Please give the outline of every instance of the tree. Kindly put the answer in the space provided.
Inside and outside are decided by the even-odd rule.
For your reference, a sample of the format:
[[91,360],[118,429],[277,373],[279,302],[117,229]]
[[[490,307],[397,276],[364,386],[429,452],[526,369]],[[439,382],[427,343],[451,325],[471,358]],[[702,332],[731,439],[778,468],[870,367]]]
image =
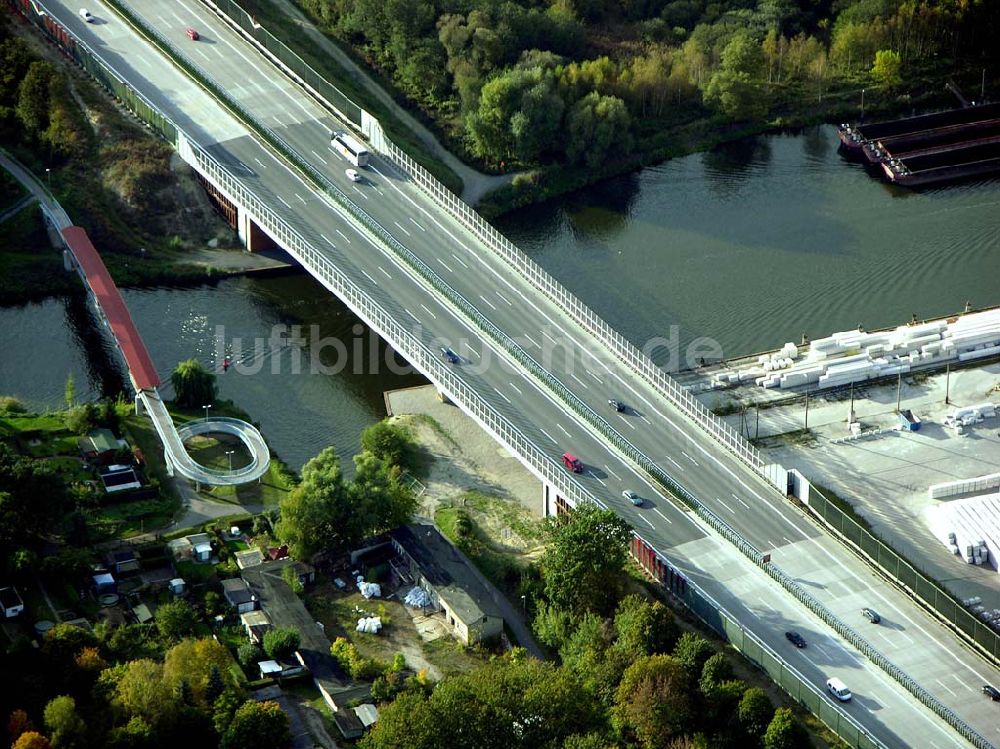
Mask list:
[[54,698],[47,703],[43,715],[45,725],[51,735],[51,742],[56,749],[61,749],[79,746],[84,742],[86,731],[86,725],[77,712],[75,700],[71,696],[62,695]]
[[67,408],[73,408],[75,401],[75,381],[72,372],[70,372],[67,377],[64,389],[64,398]]
[[7,730],[8,736],[13,743],[24,733],[33,730],[33,726],[27,712],[22,709],[16,709],[10,713],[7,723]]
[[50,742],[41,734],[34,731],[28,731],[21,734],[19,738],[12,745],[12,749],[52,749]]
[[368,427],[361,434],[361,446],[363,450],[370,453],[388,464],[407,468],[412,458],[412,453],[415,447],[412,436],[406,428],[399,424],[384,419]]
[[612,647],[613,631],[610,623],[595,614],[587,613],[581,617],[575,629],[559,650],[564,666],[572,671],[580,680],[588,692],[597,695],[603,702],[610,704],[613,700],[615,690],[625,670],[634,657],[622,649]]
[[208,676],[205,688],[205,701],[209,704],[215,705],[217,701],[226,691],[220,668],[217,664],[212,664]]
[[763,749],[806,749],[813,745],[807,733],[801,724],[797,721],[789,708],[778,708],[775,713],[763,736]]
[[896,87],[901,81],[901,57],[898,52],[891,50],[878,50],[875,55],[875,59],[871,72],[872,79],[878,85],[888,88]]
[[774,706],[763,690],[757,687],[751,687],[744,692],[738,707],[738,719],[746,734],[752,738],[758,740],[762,737],[774,714]]
[[673,651],[673,655],[681,665],[692,684],[699,679],[705,664],[712,655],[714,651],[710,643],[699,635],[687,631],[678,640]]
[[747,120],[761,118],[768,111],[765,93],[758,83],[763,65],[763,54],[760,46],[746,30],[736,33],[723,50],[719,69],[712,75],[704,92],[705,103],[718,108],[722,113],[735,120]]
[[548,547],[540,562],[544,593],[551,603],[563,609],[581,614],[590,611],[608,613],[619,597],[631,531],[627,523],[610,510],[602,510],[593,505],[585,504],[578,507],[567,516],[549,519],[547,525]]
[[631,118],[623,101],[615,96],[604,96],[592,91],[573,105],[567,118],[567,139],[566,154],[571,161],[583,163],[592,168],[598,168],[606,162],[612,151],[629,152],[631,148]]
[[24,126],[26,132],[30,138],[38,141],[49,125],[50,97],[51,82],[58,75],[54,67],[49,63],[37,61],[31,63],[20,84],[16,112],[18,118]]
[[64,421],[68,430],[75,434],[84,435],[96,427],[99,420],[99,415],[97,407],[92,403],[86,403],[69,409],[65,414]]
[[175,394],[175,403],[185,408],[196,409],[214,403],[217,396],[216,376],[204,368],[200,361],[193,359],[189,359],[178,364],[171,376],[171,381]]
[[689,727],[693,711],[688,689],[688,681],[682,665],[673,656],[655,655],[639,659],[627,668],[617,690],[612,716],[615,724],[626,736],[630,736],[644,749],[655,749],[664,745],[672,738],[682,733]]
[[220,745],[220,749],[272,749],[289,746],[291,740],[288,719],[278,703],[271,701],[261,702],[247,701],[237,709]]
[[179,599],[161,605],[156,611],[156,626],[161,636],[167,641],[176,641],[192,633],[199,620],[197,611],[186,601]]
[[222,676],[228,674],[233,662],[228,649],[215,639],[206,637],[199,639],[186,639],[171,648],[164,657],[163,670],[163,680],[174,690],[178,689],[181,681],[188,681],[196,703],[203,706],[210,706],[225,686],[210,689],[214,673],[222,682]]
[[264,652],[271,658],[280,659],[292,655],[298,648],[300,644],[300,635],[295,629],[288,627],[277,627],[266,632],[263,639]]
[[240,645],[237,650],[237,659],[241,666],[245,668],[250,668],[263,659],[264,654],[260,646],[253,642],[245,642]]
[[163,667],[157,662],[147,659],[140,659],[128,663],[114,690],[114,701],[125,713],[128,717],[138,717],[151,726],[163,725],[176,714],[177,701],[174,692],[163,679]]
[[660,601],[649,602],[636,595],[630,595],[622,599],[615,613],[614,624],[617,635],[616,647],[623,649],[634,657],[668,652],[677,639],[678,631],[672,614]]
[[300,483],[280,501],[280,517],[275,528],[276,535],[288,545],[293,556],[305,560],[324,549],[341,550],[361,538],[359,520],[348,499],[346,482],[335,449],[329,446],[307,462],[302,470]]

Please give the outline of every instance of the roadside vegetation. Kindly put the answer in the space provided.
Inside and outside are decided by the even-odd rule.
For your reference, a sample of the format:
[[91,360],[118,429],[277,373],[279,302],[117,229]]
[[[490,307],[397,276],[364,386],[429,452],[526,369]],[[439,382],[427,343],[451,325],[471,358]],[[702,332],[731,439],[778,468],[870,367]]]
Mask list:
[[[938,106],[949,104],[940,92],[949,77],[976,90],[985,59],[994,59],[993,40],[1000,29],[1000,12],[994,4],[890,0],[820,0],[811,3],[684,0],[562,0],[547,2],[457,2],[451,0],[387,3],[376,0],[296,0],[321,28],[369,65],[402,98],[431,121],[450,149],[481,168],[499,171],[528,170],[483,207],[493,212],[612,174],[763,129],[812,123],[856,114],[862,87],[867,89],[866,111],[907,111],[928,94]],[[270,0],[249,0],[251,10],[275,17]]]
[[[9,14],[0,19],[0,136],[5,148],[30,169],[52,191],[74,221],[85,228],[119,286],[202,280],[217,275],[209,268],[188,264],[189,251],[210,242],[233,247],[233,233],[216,213],[198,185],[171,166],[172,150],[114,105],[109,96],[81,72],[62,63],[62,58],[31,32],[13,29]],[[60,254],[50,251],[40,211],[35,207],[21,211],[3,224],[5,240],[0,252],[0,301],[16,303],[78,288],[77,279],[63,272]],[[0,202],[13,203],[17,199],[9,187],[0,189]]]

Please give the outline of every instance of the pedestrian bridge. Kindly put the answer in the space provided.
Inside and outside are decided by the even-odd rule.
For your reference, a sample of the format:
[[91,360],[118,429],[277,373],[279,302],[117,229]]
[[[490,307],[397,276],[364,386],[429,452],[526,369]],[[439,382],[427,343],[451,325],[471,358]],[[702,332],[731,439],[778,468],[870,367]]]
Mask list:
[[[268,471],[270,460],[269,450],[260,432],[252,425],[239,419],[218,417],[189,423],[178,429],[156,389],[162,382],[157,371],[119,291],[99,254],[82,227],[68,226],[60,229],[67,248],[66,257],[69,264],[77,270],[95,303],[98,314],[108,329],[125,363],[131,383],[136,393],[136,409],[138,414],[144,410],[150,418],[164,448],[165,461],[169,475],[178,474],[198,484],[234,486],[258,480]],[[184,442],[189,437],[208,433],[233,435],[239,439],[251,456],[251,463],[236,470],[213,469],[196,462],[187,451]]]

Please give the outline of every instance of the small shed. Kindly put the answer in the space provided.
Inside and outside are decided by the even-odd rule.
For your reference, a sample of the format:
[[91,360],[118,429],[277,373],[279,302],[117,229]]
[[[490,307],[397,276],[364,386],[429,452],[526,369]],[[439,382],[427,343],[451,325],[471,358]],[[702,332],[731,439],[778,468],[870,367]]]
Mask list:
[[98,462],[107,463],[113,459],[116,451],[122,447],[127,447],[127,443],[115,437],[110,430],[102,428],[92,430],[78,441],[78,447],[84,458]]
[[230,605],[236,608],[238,613],[244,613],[258,609],[258,601],[256,596],[252,592],[246,582],[241,578],[233,578],[222,581],[222,584],[224,597]]
[[264,610],[255,610],[246,612],[240,614],[240,620],[247,634],[249,640],[254,643],[261,644],[263,641],[264,634],[272,628],[272,624],[269,616]]
[[315,582],[316,570],[312,565],[299,561],[295,561],[291,567],[298,581],[302,586],[306,586]]
[[254,548],[236,552],[234,555],[236,563],[239,569],[245,569],[257,566],[263,563],[263,554],[260,549]]
[[100,472],[100,477],[106,493],[113,493],[141,488],[142,484],[134,469],[130,466],[122,465],[112,465]]
[[174,578],[169,581],[168,586],[171,593],[176,596],[180,596],[186,594],[186,581],[182,578]]
[[140,571],[140,566],[138,558],[133,549],[121,549],[110,553],[107,559],[108,565],[112,572],[119,575]]
[[280,676],[282,671],[282,666],[275,660],[266,660],[258,662],[258,666],[260,674],[260,678],[276,678]]
[[0,588],[0,614],[6,619],[12,618],[22,613],[24,609],[24,603],[18,591],[13,587]]
[[113,593],[117,592],[117,584],[113,575],[109,573],[102,573],[92,576],[92,581],[95,593],[99,595],[106,593]]
[[355,713],[363,725],[365,729],[368,729],[378,721],[378,711],[376,705],[369,703],[364,703],[354,708]]
[[210,542],[203,542],[193,546],[193,557],[196,562],[210,562],[213,550]]
[[139,603],[131,609],[132,613],[139,624],[144,624],[153,620],[153,614],[145,603]]

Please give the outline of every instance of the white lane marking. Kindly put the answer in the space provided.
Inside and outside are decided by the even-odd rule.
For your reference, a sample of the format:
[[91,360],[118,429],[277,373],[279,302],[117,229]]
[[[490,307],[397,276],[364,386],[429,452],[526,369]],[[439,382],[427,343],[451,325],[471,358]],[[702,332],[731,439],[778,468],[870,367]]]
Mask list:
[[388,272],[384,270],[385,269],[380,266],[378,266],[378,270],[382,272],[386,277],[391,279],[392,278]]
[[276,195],[277,199],[283,204],[290,209],[293,207],[279,195]]
[[412,236],[410,232],[404,227],[396,221],[392,222],[402,231],[408,236]]
[[480,299],[484,302],[492,309],[496,311],[497,309],[491,302],[484,297],[484,296],[480,295]]
[[512,387],[519,395],[523,395],[522,391],[515,385],[512,383],[508,383],[510,387]]
[[571,437],[570,433],[560,424],[556,422],[556,426],[568,437]]
[[554,444],[558,444],[556,440],[547,432],[539,427],[539,431],[551,440]]
[[350,245],[351,241],[340,229],[335,229],[336,232],[346,241],[347,241]]
[[595,474],[592,470],[588,470],[587,473],[593,478],[599,482],[603,484],[605,484],[604,480],[603,480]]
[[431,315],[432,318],[436,319],[436,315],[424,305],[421,303],[420,305],[427,313]]
[[787,544],[792,545],[793,543],[788,537],[783,535],[782,538],[785,540]]
[[404,311],[414,319],[415,321],[420,322],[419,318],[417,318],[411,311],[404,307]]
[[378,284],[376,280],[368,273],[362,269],[361,270],[361,271],[373,284],[377,286]]
[[682,454],[686,457],[693,463],[697,466],[699,465],[697,461],[691,456],[686,452],[682,450]]
[[954,696],[957,696],[957,693],[955,692],[941,681],[939,678],[934,680],[944,689]]
[[734,493],[731,493],[731,496],[735,499],[742,505],[746,508],[750,510],[750,505],[744,501],[738,496]]
[[669,455],[664,457],[670,461],[673,465],[681,471],[683,472],[684,468],[676,461],[671,457]]
[[370,199],[366,192],[362,190],[352,183],[352,188],[365,199],[368,200]]
[[512,404],[512,401],[498,389],[494,387],[493,390],[509,404]]
[[542,335],[549,339],[552,343],[557,344],[558,344],[558,341],[548,334],[548,332],[543,330]]
[[655,529],[655,527],[653,523],[646,518],[644,514],[639,510],[636,510],[636,514],[647,523],[650,527]]
[[328,243],[333,247],[336,248],[336,245],[327,237],[324,234],[320,233],[320,236]]
[[589,389],[589,386],[585,383],[573,373],[570,373],[570,376],[586,389]]
[[495,293],[505,302],[510,306],[513,306],[511,302],[504,295],[499,292],[501,291],[496,291]]
[[454,253],[450,253],[455,260],[457,262],[463,266],[464,268],[468,269],[469,266]]
[[716,501],[718,502],[733,514],[735,514],[735,511],[719,497],[716,497]]
[[598,383],[603,384],[603,382],[597,375],[592,372],[588,370],[586,370],[587,374],[588,374],[595,379]]
[[267,168],[264,163],[259,160],[258,158],[254,157],[254,161],[262,168]]
[[636,429],[635,425],[628,418],[621,414],[619,414],[619,416],[622,420],[627,425],[634,430]]
[[411,222],[419,229],[422,231],[426,232],[426,229],[412,218],[413,217],[408,217]]
[[669,524],[672,524],[672,521],[668,518],[660,511],[656,508],[653,508],[653,511]]
[[298,198],[305,206],[307,203],[307,201],[299,195],[297,194],[299,193],[294,193],[295,197]]
[[540,344],[538,343],[526,333],[522,336],[533,345],[538,348],[541,348]]
[[325,158],[314,150],[311,150],[311,153],[318,159],[323,163],[325,164],[327,163]]
[[449,266],[442,260],[440,258],[436,258],[441,265],[450,272],[454,273],[453,269]]
[[616,473],[608,466],[605,466],[605,469],[618,480],[621,481],[621,477]]
[[641,419],[646,423],[651,426],[652,426],[652,422],[647,418],[644,416],[640,416]]

